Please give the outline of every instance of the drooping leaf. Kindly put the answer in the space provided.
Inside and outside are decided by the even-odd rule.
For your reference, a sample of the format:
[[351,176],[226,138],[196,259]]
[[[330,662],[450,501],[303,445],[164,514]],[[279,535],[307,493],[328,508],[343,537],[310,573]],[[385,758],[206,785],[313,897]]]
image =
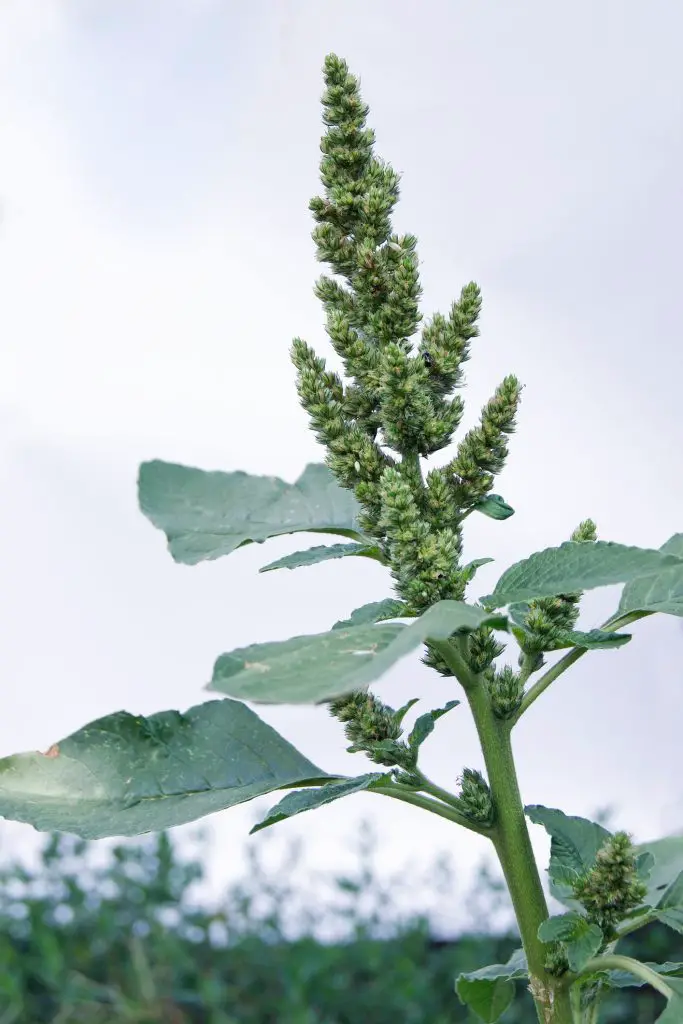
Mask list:
[[359,777],[336,782],[330,782],[320,787],[300,790],[287,794],[280,802],[268,811],[264,819],[253,827],[250,834],[254,833],[294,815],[323,806],[342,798],[371,788],[382,783],[392,783],[390,774],[370,773]]
[[120,712],[98,719],[51,747],[46,753],[23,753],[0,759],[0,816],[30,824],[40,831],[67,831],[88,839],[133,835],[167,829],[288,786],[313,784],[330,778],[245,705],[233,700],[215,700],[191,708],[186,712],[162,711],[147,718]]
[[490,494],[473,506],[473,510],[481,513],[495,520],[505,520],[515,514],[514,510],[500,495],[494,494]]
[[298,532],[319,532],[347,536],[363,542],[357,523],[359,507],[352,492],[341,488],[325,465],[309,464],[294,485],[275,477],[251,475],[244,472],[211,472],[156,460],[140,465],[138,491],[140,509],[152,523],[166,534],[169,550],[176,562],[192,565],[226,555],[245,544],[264,541],[268,538]]
[[460,704],[460,700],[451,700],[443,707],[438,709],[434,709],[418,717],[410,734],[408,740],[410,746],[414,749],[418,749],[421,745],[432,732],[437,720],[449,711]]
[[337,629],[367,624],[404,617],[406,608],[405,604],[398,600],[389,598],[378,602],[372,602],[362,606],[352,612],[348,619],[338,621],[332,628]]
[[528,972],[526,957],[521,949],[514,951],[506,964],[491,965],[475,971],[461,974],[456,981],[456,991],[462,1003],[470,1008],[487,1024],[495,1024],[511,1004],[515,994],[514,980],[526,977]]
[[323,702],[362,688],[377,680],[397,662],[428,639],[443,640],[457,631],[470,632],[483,625],[504,629],[508,623],[504,615],[488,613],[482,608],[455,601],[441,601],[432,606],[421,616],[408,624],[398,622],[352,626],[332,630],[325,633],[296,637],[283,641],[252,645],[220,656],[215,664],[212,681],[206,688],[254,702],[306,704]]
[[[618,988],[635,987],[642,987],[647,983],[641,978],[628,971],[618,970],[614,970],[606,972],[611,986]],[[673,976],[679,977],[683,975],[683,963],[667,962],[660,964],[652,962],[642,962],[648,967],[664,977]]]
[[559,810],[537,805],[525,807],[525,813],[532,822],[543,826],[551,837],[550,863],[548,870],[551,894],[568,906],[580,906],[571,896],[571,883],[594,865],[597,853],[612,833],[599,824],[580,817],[568,816]]
[[589,923],[585,917],[575,911],[546,919],[538,929],[538,938],[545,943],[560,941],[567,956],[570,970],[577,973],[581,972],[590,959],[598,953],[604,941],[603,932],[597,925]]
[[588,543],[568,541],[558,547],[545,549],[515,564],[505,571],[497,583],[492,594],[480,600],[489,607],[499,608],[512,603],[529,601],[542,597],[576,592],[619,583],[625,583],[638,577],[656,575],[671,567],[681,564],[675,556],[657,550],[632,547],[611,542],[599,541]]
[[385,560],[380,547],[357,543],[340,544],[315,546],[306,550],[292,553],[274,561],[262,567],[258,572],[263,573],[283,568],[292,569],[313,565],[324,561],[349,557],[365,557],[382,562]]

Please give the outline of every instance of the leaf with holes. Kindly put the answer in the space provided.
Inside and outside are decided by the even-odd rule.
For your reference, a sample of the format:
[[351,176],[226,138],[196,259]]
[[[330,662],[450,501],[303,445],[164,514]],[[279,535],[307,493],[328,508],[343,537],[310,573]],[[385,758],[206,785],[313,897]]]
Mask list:
[[446,639],[456,632],[470,632],[484,625],[505,630],[507,623],[505,616],[488,613],[482,608],[455,601],[441,601],[430,607],[423,615],[407,624],[397,622],[351,626],[335,629],[325,633],[296,637],[283,641],[251,645],[220,656],[215,664],[212,681],[206,688],[254,702],[286,704],[316,704],[364,688],[381,677],[397,662],[429,639],[439,640]]
[[330,782],[318,788],[309,788],[287,794],[280,802],[268,811],[264,819],[251,829],[251,834],[305,811],[312,810],[353,794],[371,789],[383,784],[392,784],[391,774],[370,773],[359,777]]
[[51,747],[46,753],[23,753],[0,759],[0,816],[30,824],[39,830],[72,832],[86,839],[134,835],[167,829],[286,787],[319,784],[330,778],[245,705],[233,700],[215,700],[191,708],[186,712],[162,711],[147,718],[120,712],[98,719]]
[[299,532],[318,532],[346,536],[364,543],[357,522],[359,507],[352,492],[341,488],[325,465],[309,464],[294,485],[276,477],[251,475],[244,472],[211,472],[156,460],[140,465],[137,491],[140,509],[154,525],[166,534],[169,550],[175,561],[192,565],[226,555],[245,544],[263,542],[269,538]]

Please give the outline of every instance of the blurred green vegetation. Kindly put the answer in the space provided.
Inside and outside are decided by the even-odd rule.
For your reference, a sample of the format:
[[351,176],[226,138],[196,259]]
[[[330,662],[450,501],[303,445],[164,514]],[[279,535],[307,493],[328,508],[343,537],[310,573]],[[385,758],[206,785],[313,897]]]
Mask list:
[[[454,996],[454,979],[458,972],[505,960],[518,943],[513,935],[489,934],[485,928],[448,940],[435,938],[426,920],[399,914],[401,895],[423,881],[408,871],[387,879],[374,866],[372,835],[362,833],[353,874],[328,879],[312,889],[313,901],[307,904],[294,883],[300,851],[294,846],[276,869],[266,867],[267,842],[252,843],[244,878],[230,886],[219,906],[210,907],[198,899],[193,886],[203,877],[199,860],[182,856],[168,833],[114,846],[103,859],[103,847],[63,835],[48,836],[35,867],[13,862],[0,871],[0,1024],[112,1024],[116,1022],[195,1024],[440,1024],[476,1021]],[[605,1006],[604,1024],[651,1024],[661,1007],[660,997],[646,989],[621,991]],[[507,907],[502,885],[483,868],[464,906],[472,919],[486,923]],[[646,960],[682,960],[680,937],[657,926],[632,937],[623,949]],[[426,873],[438,899],[453,901],[452,880],[444,860],[437,860]],[[504,1018],[505,1024],[534,1024],[533,1004],[520,985],[520,997]],[[309,876],[300,874],[305,892]]]

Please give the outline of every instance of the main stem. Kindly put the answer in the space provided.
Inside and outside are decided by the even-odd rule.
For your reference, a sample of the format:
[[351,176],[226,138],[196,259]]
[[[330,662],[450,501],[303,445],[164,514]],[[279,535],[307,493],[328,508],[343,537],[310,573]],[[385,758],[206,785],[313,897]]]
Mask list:
[[545,968],[547,949],[538,938],[538,928],[548,917],[548,909],[531,843],[521,797],[511,744],[509,723],[496,718],[491,708],[487,692],[481,680],[465,687],[481,744],[496,815],[492,838],[510,894],[529,968],[530,988],[541,1024],[574,1024],[568,989],[557,979],[548,974]]

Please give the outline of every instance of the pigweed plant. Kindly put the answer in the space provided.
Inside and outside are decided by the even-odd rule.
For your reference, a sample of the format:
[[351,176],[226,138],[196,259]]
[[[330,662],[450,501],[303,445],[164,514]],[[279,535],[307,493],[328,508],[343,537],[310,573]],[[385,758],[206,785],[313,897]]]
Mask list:
[[[402,801],[470,830],[492,842],[509,889],[523,946],[507,961],[455,978],[456,995],[487,1023],[498,1020],[514,997],[514,979],[526,978],[542,1024],[597,1022],[601,996],[611,986],[650,984],[667,999],[659,1024],[683,1022],[683,963],[645,964],[617,953],[620,938],[656,919],[683,933],[683,838],[672,837],[636,847],[628,835],[547,807],[522,805],[511,744],[513,728],[547,687],[589,651],[622,647],[632,639],[622,628],[656,612],[683,616],[683,532],[654,551],[598,540],[594,523],[586,519],[560,546],[532,554],[503,572],[489,597],[467,601],[467,590],[486,557],[462,564],[462,537],[467,518],[475,512],[502,522],[514,512],[492,488],[505,463],[520,401],[521,383],[512,375],[504,378],[473,428],[461,438],[449,463],[425,469],[427,460],[450,445],[463,415],[462,378],[482,307],[478,285],[467,283],[447,315],[437,314],[422,327],[416,238],[392,233],[392,212],[399,195],[399,176],[377,156],[358,84],[342,59],[326,58],[320,196],[311,200],[317,256],[331,271],[316,282],[329,338],[345,370],[342,378],[301,338],[291,346],[300,401],[326,454],[326,465],[309,465],[293,486],[277,478],[199,470],[152,460],[139,468],[139,499],[142,512],[165,533],[173,559],[187,565],[224,556],[246,544],[296,532],[316,532],[341,538],[273,561],[261,571],[310,566],[328,559],[370,557],[388,568],[394,595],[357,609],[325,633],[242,647],[217,658],[209,688],[225,696],[182,712],[164,711],[146,718],[122,712],[92,722],[43,753],[20,754],[0,761],[0,814],[48,830],[68,831],[86,838],[129,835],[164,829],[273,791],[288,790],[256,829],[362,791]],[[345,731],[351,750],[369,758],[372,770],[351,778],[330,774],[310,762],[242,702],[324,705]],[[465,701],[476,723],[486,774],[464,765],[456,793],[427,778],[420,766],[420,748],[442,717]],[[368,688],[401,658],[420,647],[425,663],[444,679],[444,704],[404,723],[417,698],[397,710],[383,703]],[[583,590],[623,582],[619,608],[602,627],[583,632],[576,629]],[[545,827],[551,838],[549,889],[567,911],[550,917],[526,821]],[[498,665],[507,641],[519,645],[518,666]]]

